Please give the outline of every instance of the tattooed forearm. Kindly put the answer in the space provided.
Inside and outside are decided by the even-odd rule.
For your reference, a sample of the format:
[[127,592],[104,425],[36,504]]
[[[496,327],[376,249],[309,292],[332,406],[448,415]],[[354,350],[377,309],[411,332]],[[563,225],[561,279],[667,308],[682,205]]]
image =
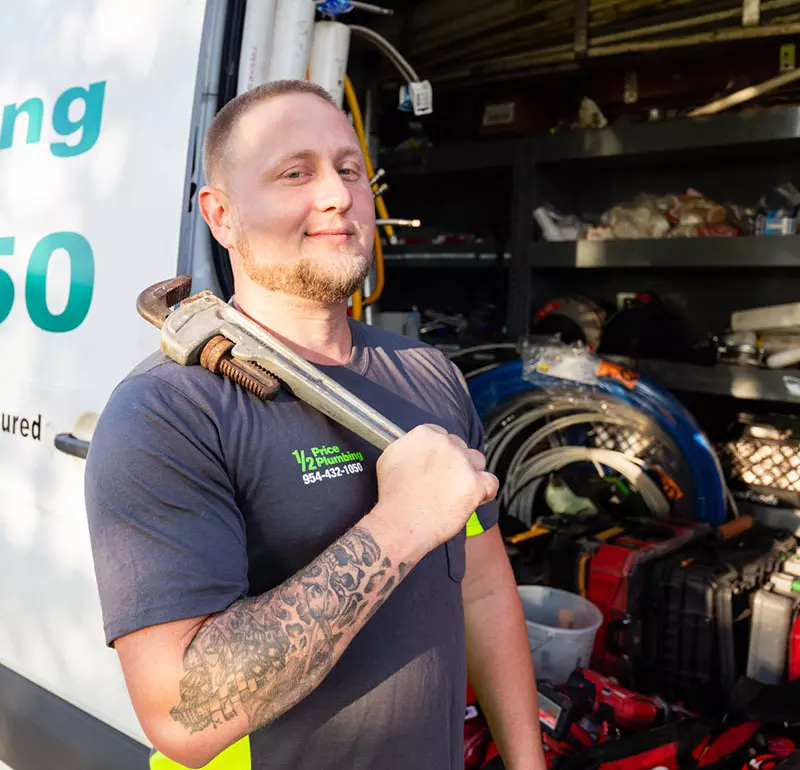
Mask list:
[[193,733],[217,726],[246,713],[250,732],[274,720],[305,697],[324,679],[352,637],[380,607],[414,564],[393,565],[367,530],[357,526],[334,543],[310,565],[277,588],[261,596],[240,600],[223,612],[208,619],[187,648],[184,657],[184,675],[180,683],[180,703],[170,711],[172,718]]

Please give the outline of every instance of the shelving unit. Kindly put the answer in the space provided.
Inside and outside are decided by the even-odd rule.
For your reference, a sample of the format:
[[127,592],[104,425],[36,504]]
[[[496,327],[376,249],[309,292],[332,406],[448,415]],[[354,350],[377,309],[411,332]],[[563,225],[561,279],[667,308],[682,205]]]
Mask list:
[[[470,195],[464,184],[470,172],[480,172],[483,185],[492,169],[504,169],[510,184],[511,218],[507,251],[507,335],[515,340],[529,331],[532,314],[552,284],[559,291],[592,291],[605,286],[608,293],[630,289],[634,284],[671,294],[677,285],[686,286],[699,313],[699,326],[708,321],[718,327],[729,308],[707,317],[705,305],[726,301],[737,308],[796,300],[800,284],[800,236],[674,239],[551,243],[537,239],[532,213],[535,207],[549,201],[566,211],[582,209],[593,194],[596,199],[588,210],[601,211],[632,189],[654,192],[678,192],[690,185],[740,203],[754,202],[760,192],[788,179],[800,184],[800,152],[800,107],[784,107],[765,110],[751,110],[699,119],[678,119],[539,137],[446,144],[425,149],[386,152],[380,158],[389,180],[405,177],[416,180],[433,173],[439,181],[460,172],[453,195]],[[800,393],[792,390],[797,372],[775,372],[739,366],[704,367],[655,361],[639,361],[636,366],[668,387],[751,399],[800,404]],[[401,260],[387,255],[387,269],[453,266],[453,270],[498,267],[497,259],[459,259],[438,254],[432,259],[415,254]]]

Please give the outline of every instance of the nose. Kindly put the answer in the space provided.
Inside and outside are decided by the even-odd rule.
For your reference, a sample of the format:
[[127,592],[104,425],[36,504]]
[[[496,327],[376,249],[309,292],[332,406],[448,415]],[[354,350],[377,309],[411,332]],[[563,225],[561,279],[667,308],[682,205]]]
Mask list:
[[345,212],[352,207],[352,193],[336,168],[330,168],[321,176],[317,185],[315,205],[318,211],[336,213]]

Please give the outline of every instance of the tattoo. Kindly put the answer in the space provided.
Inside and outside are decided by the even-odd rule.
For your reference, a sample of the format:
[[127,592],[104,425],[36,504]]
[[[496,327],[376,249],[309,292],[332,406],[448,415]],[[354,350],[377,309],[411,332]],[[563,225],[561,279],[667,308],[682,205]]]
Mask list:
[[184,675],[180,682],[180,703],[170,711],[172,718],[193,733],[221,725],[243,713],[248,716],[250,732],[272,721],[304,698],[325,678],[351,638],[381,606],[414,565],[402,562],[395,571],[368,531],[356,526],[333,544],[312,563],[277,588],[262,595],[240,600],[223,612],[208,618],[184,653]]

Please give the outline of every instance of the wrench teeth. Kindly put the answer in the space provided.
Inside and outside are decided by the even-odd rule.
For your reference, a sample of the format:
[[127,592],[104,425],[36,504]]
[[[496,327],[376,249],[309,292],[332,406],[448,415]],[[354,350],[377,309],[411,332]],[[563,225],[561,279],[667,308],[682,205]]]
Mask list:
[[280,385],[280,378],[273,372],[254,361],[248,361],[247,364],[258,370],[262,373],[268,377],[274,379]]

